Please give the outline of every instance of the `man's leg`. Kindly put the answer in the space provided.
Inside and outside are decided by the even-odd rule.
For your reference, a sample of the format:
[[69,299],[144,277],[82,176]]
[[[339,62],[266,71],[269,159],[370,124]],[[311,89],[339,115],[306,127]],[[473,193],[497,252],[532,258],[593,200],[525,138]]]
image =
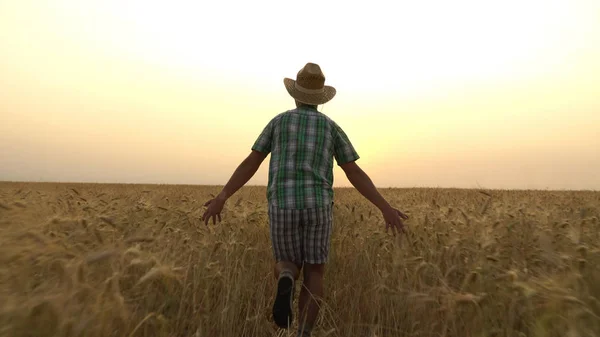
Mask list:
[[323,282],[325,270],[325,265],[328,260],[333,222],[333,215],[331,206],[327,207],[306,210],[304,214],[303,245],[303,250],[305,254],[305,260],[303,273],[304,278],[299,300],[299,316],[298,337],[306,337],[310,336],[316,322],[319,313],[320,303],[323,296]]
[[302,268],[302,264],[289,261],[278,261],[274,266],[274,273],[275,279],[279,279],[282,272],[290,272],[295,280],[299,279],[300,271]]
[[309,336],[316,322],[319,312],[319,302],[323,295],[324,290],[323,285],[324,274],[325,268],[325,264],[304,264],[304,278],[299,300],[299,321],[298,336]]
[[303,261],[301,246],[302,241],[299,221],[300,217],[297,210],[289,209],[280,209],[271,205],[269,210],[270,226],[270,231],[273,247],[274,259],[278,261],[275,265],[274,270],[277,281],[277,290],[275,299],[272,310],[273,318],[276,324],[281,328],[289,328],[293,320],[293,301],[295,290],[295,282],[298,278],[302,265],[293,261]]
[[301,265],[288,261],[279,261],[275,266],[274,270],[277,281],[277,291],[275,301],[273,305],[273,318],[276,324],[281,328],[287,328],[291,325],[293,318],[293,301],[295,290],[295,282],[299,276]]

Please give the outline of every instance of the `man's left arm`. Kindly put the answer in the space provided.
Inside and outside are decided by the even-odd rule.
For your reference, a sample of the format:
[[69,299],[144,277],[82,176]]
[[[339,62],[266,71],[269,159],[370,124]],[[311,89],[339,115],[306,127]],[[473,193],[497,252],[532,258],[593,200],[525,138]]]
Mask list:
[[210,200],[203,205],[207,207],[202,219],[207,225],[211,216],[215,225],[217,217],[221,221],[220,214],[226,201],[251,179],[258,169],[266,157],[271,151],[273,135],[273,129],[274,119],[267,124],[253,145],[251,153],[247,156],[237,168],[227,183],[219,194],[215,198]]
[[238,167],[230,179],[221,192],[217,197],[225,201],[238,191],[256,172],[266,157],[271,151],[273,135],[273,126],[274,120],[271,120],[264,128],[252,147],[251,152],[248,156]]
[[226,201],[251,179],[258,169],[268,154],[268,153],[252,150],[252,152],[242,161],[220,193],[215,198],[210,200],[204,204],[207,208],[202,218],[206,226],[211,217],[214,225],[216,223],[216,219],[221,220],[220,214]]
[[216,198],[221,198],[223,202],[230,198],[234,194],[252,178],[268,154],[254,150],[252,150],[250,154],[243,160],[234,172],[230,179]]

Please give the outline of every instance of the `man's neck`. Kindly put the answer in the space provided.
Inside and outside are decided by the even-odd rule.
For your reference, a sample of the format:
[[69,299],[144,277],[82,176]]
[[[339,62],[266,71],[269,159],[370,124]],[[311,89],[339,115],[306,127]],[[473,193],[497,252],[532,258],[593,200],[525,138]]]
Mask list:
[[311,109],[319,111],[318,110],[316,105],[300,104],[296,107],[300,108]]

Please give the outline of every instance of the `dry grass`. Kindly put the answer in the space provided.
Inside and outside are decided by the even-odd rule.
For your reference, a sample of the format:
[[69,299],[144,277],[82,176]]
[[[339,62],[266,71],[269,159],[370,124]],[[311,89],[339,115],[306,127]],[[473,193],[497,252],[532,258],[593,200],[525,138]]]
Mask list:
[[[219,187],[66,184],[39,184],[1,183],[0,194],[0,336],[189,336],[285,336],[276,330],[270,317],[274,286],[264,187],[245,187],[227,203],[221,225],[206,227],[199,222],[203,204]],[[382,232],[380,214],[353,189],[336,190],[335,221],[331,260],[326,277],[326,296],[316,336],[600,336],[600,192],[530,192],[427,189],[382,190],[392,203],[412,215],[409,234],[398,241]]]

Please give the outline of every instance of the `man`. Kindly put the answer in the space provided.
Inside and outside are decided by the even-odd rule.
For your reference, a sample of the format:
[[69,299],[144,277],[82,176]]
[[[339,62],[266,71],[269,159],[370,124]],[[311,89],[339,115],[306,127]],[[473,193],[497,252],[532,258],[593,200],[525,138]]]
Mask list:
[[273,309],[273,319],[280,328],[288,328],[292,321],[292,303],[295,290],[295,282],[303,270],[303,283],[299,299],[299,320],[298,336],[309,336],[317,318],[319,310],[318,300],[323,296],[323,284],[324,268],[328,258],[333,221],[332,211],[333,197],[333,159],[341,167],[355,188],[381,211],[386,224],[386,229],[404,231],[403,219],[408,219],[406,215],[391,206],[379,193],[368,176],[355,162],[359,157],[344,131],[332,120],[317,110],[317,106],[331,100],[336,95],[336,88],[324,85],[325,77],[318,64],[308,63],[298,72],[296,80],[285,78],[284,84],[289,94],[295,99],[296,108],[279,114],[268,123],[254,144],[251,153],[238,167],[219,195],[205,204],[207,208],[203,216],[206,225],[211,217],[214,225],[221,212],[226,201],[253,176],[267,155],[271,153],[267,193],[271,240],[275,261],[275,276],[278,281],[277,291]]

